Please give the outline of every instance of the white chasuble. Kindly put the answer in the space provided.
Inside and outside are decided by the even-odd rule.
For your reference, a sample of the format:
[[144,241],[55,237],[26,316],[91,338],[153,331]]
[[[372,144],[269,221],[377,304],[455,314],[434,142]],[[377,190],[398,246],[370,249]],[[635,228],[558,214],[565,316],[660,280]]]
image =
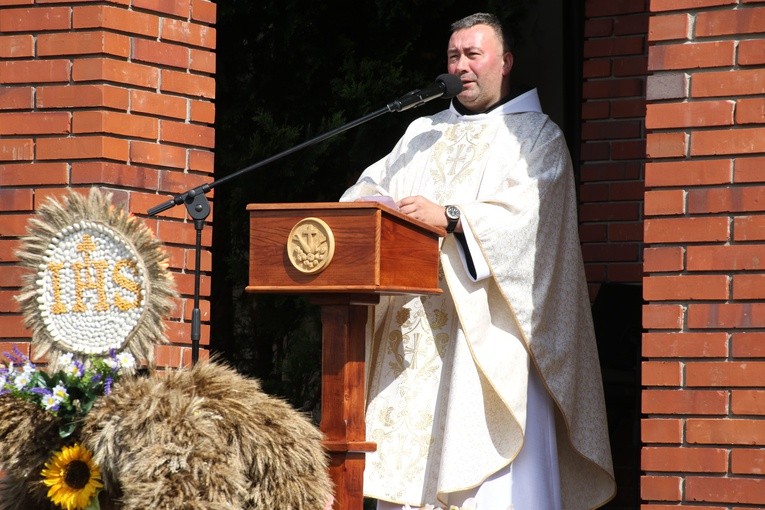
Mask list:
[[577,233],[576,207],[570,158],[561,132],[542,112],[520,111],[516,99],[486,114],[462,116],[452,109],[414,121],[389,156],[369,167],[340,200],[352,200],[371,195],[386,195],[398,199],[418,194],[436,203],[458,205],[477,246],[470,255],[484,259],[491,275],[476,282],[465,269],[459,245],[451,234],[441,244],[440,295],[383,297],[368,328],[367,439],[377,443],[377,451],[367,455],[364,483],[365,495],[387,501],[416,506],[448,501],[448,495],[476,487],[514,461],[525,441],[529,370],[538,370],[542,384],[554,403],[563,508],[596,508],[613,496],[614,487],[600,374]]

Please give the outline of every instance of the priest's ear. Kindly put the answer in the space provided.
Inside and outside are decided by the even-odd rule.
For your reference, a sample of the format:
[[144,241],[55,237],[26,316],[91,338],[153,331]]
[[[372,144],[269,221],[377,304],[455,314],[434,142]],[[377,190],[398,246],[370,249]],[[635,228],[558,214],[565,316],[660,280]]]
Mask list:
[[513,66],[514,61],[513,54],[508,51],[503,53],[502,60],[503,58],[502,76],[508,76]]

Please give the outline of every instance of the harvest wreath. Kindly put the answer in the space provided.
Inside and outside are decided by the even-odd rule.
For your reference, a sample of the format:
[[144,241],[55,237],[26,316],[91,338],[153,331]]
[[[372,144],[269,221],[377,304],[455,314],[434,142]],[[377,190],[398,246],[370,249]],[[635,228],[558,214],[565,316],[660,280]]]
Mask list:
[[178,510],[284,508],[294,510],[324,508],[332,494],[320,433],[309,420],[280,400],[263,393],[257,383],[214,361],[157,374],[153,362],[154,346],[167,342],[162,321],[170,312],[177,296],[164,247],[140,219],[111,204],[111,197],[95,188],[85,197],[73,191],[60,202],[52,198],[31,221],[17,257],[28,271],[18,298],[26,326],[32,331],[32,360],[44,359],[48,364],[38,366],[19,350],[7,354],[0,375],[0,510],[92,510],[101,508]]

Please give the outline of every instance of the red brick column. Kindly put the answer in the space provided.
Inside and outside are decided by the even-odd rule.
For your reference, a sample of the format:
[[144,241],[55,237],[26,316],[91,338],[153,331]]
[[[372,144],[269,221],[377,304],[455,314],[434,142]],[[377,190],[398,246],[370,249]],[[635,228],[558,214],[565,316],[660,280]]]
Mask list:
[[591,297],[595,296],[602,282],[640,282],[642,268],[641,259],[643,182],[645,83],[647,51],[647,0],[587,0],[585,4],[582,125],[580,205],[580,235]]
[[708,504],[704,508],[730,508],[736,505],[765,506],[765,320],[765,111],[765,4],[749,0],[652,0],[649,27],[649,75],[647,90],[647,149],[645,209],[645,251],[644,308],[643,379],[642,468],[645,472],[641,486],[644,509],[663,510],[680,503]]
[[[115,200],[137,215],[144,216],[148,208],[165,200],[167,196],[211,180],[213,171],[215,70],[215,4],[206,0],[116,0],[96,2],[83,1],[3,0],[0,4],[0,351],[7,351],[15,343],[27,352],[29,333],[24,327],[13,298],[20,286],[20,271],[14,253],[29,217],[50,196],[60,196],[67,188],[82,189],[97,186],[113,191]],[[167,245],[181,298],[168,324],[172,346],[158,348],[157,359],[162,366],[178,366],[190,360],[190,321],[192,305],[195,231],[183,208],[176,208],[146,222]],[[209,313],[211,224],[205,230],[202,264],[202,343],[209,346]]]

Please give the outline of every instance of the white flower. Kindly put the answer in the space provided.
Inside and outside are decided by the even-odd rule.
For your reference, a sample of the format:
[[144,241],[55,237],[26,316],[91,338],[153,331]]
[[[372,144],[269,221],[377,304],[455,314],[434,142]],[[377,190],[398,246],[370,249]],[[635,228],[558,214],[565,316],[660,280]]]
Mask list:
[[61,402],[55,395],[51,394],[47,394],[43,396],[41,403],[46,410],[50,410],[58,406]]
[[109,357],[103,359],[104,363],[111,369],[116,371],[119,367],[119,363],[116,358]]
[[84,376],[84,365],[81,363],[73,360],[63,368],[64,373],[69,376],[78,378]]
[[22,373],[26,373],[31,374],[35,371],[35,366],[29,362],[26,362],[23,367],[22,372]]
[[68,397],[68,393],[66,388],[63,384],[59,383],[56,387],[53,388],[52,392],[52,396],[57,399],[59,403],[65,401]]
[[31,382],[32,376],[31,372],[24,371],[18,374],[14,379],[14,385],[16,389],[20,390],[27,386]]
[[136,364],[135,359],[131,353],[127,352],[121,352],[116,356],[120,369],[132,370]]
[[70,376],[80,376],[82,372],[81,367],[83,365],[79,365],[74,361],[72,353],[67,353],[62,355],[59,361],[62,367],[62,371],[66,374]]
[[7,382],[7,376],[5,373],[1,373],[3,374],[0,374],[0,390],[4,388]]

